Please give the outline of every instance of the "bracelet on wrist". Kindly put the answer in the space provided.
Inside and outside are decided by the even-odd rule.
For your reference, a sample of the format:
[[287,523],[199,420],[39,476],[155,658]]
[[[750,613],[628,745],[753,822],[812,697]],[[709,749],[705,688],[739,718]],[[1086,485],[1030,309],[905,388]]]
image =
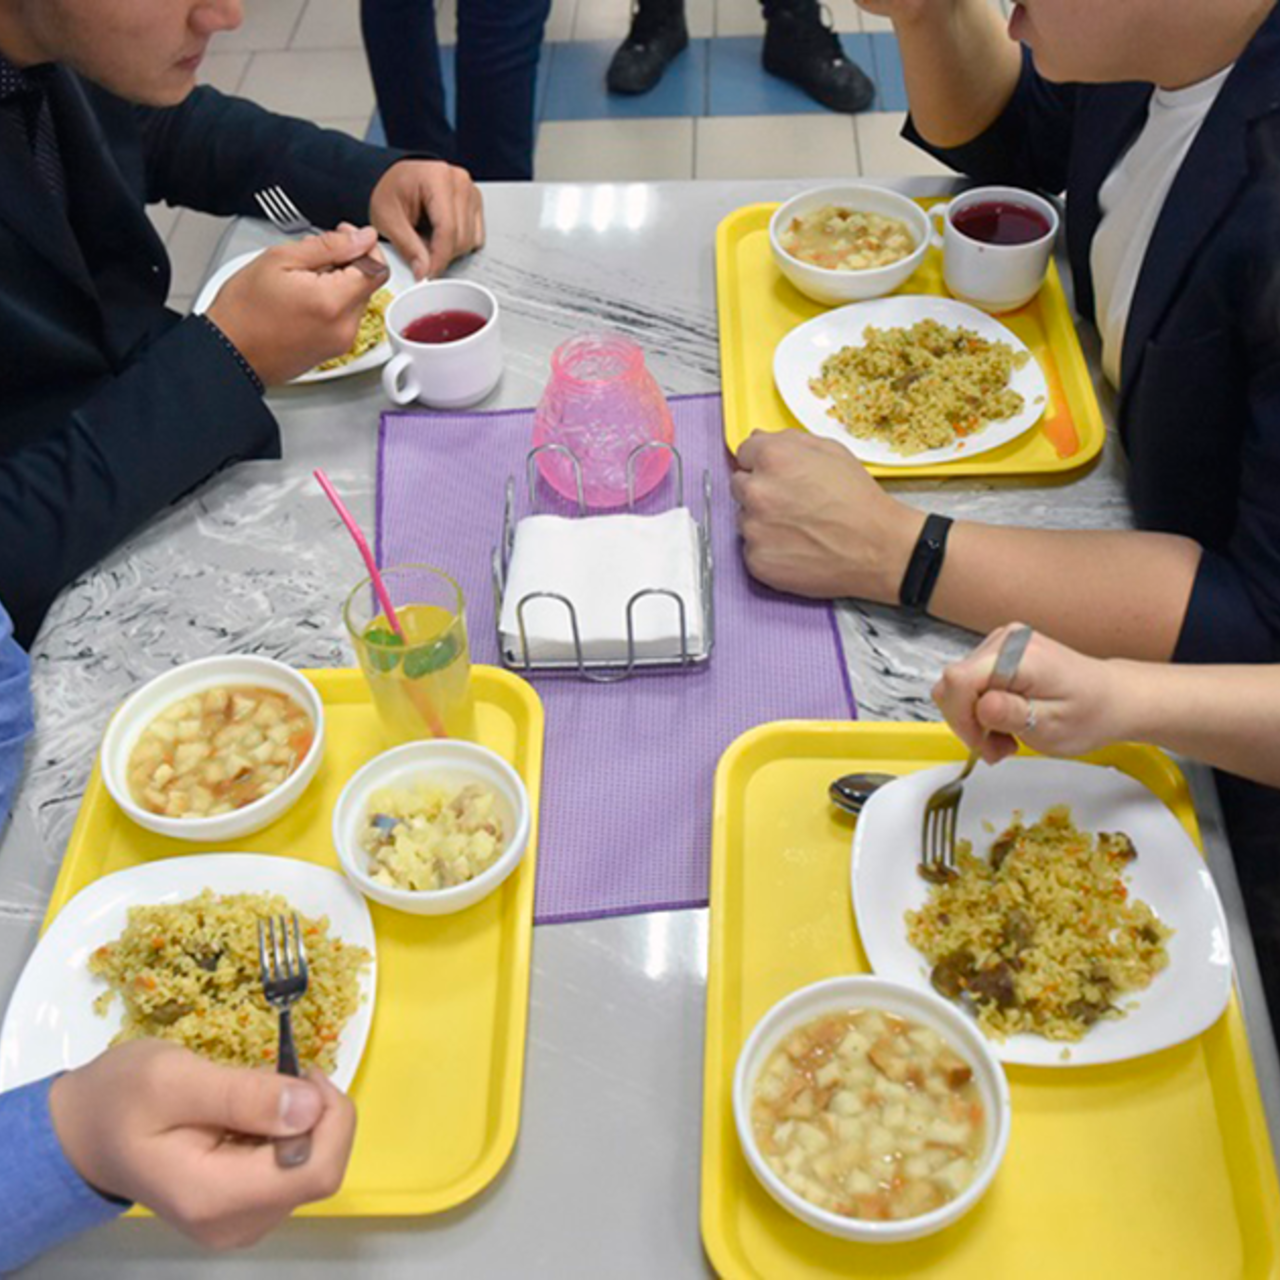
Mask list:
[[953,521],[947,516],[930,514],[926,519],[905,570],[899,592],[899,603],[907,611],[917,616],[926,613],[943,566],[948,535]]

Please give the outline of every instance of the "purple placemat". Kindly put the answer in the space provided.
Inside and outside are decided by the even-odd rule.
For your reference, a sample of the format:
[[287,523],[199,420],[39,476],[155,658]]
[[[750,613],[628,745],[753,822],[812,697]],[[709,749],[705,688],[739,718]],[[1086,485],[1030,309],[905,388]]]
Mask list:
[[[547,713],[535,918],[539,924],[701,905],[707,903],[714,771],[721,754],[740,733],[765,721],[795,718],[840,719],[855,713],[831,608],[779,595],[753,582],[742,565],[729,490],[730,462],[722,442],[719,396],[672,397],[677,443],[685,462],[685,497],[695,516],[701,514],[701,475],[711,473],[717,646],[709,663],[691,671],[639,675],[609,686],[567,677],[534,678]],[[377,542],[379,563],[436,563],[457,577],[466,596],[473,661],[497,664],[490,551],[500,541],[506,478],[517,477],[517,513],[526,513],[525,459],[531,441],[532,411],[480,414],[386,413],[381,420],[377,504]],[[672,504],[672,477],[646,502],[657,510]],[[555,509],[540,493],[540,510]]]

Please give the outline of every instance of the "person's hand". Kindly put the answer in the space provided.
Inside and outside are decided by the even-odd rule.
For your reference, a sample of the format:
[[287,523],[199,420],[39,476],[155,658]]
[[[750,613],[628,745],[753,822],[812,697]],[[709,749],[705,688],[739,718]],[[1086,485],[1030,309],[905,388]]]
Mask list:
[[381,235],[388,239],[410,265],[416,280],[440,276],[453,260],[479,248],[486,238],[481,194],[466,170],[442,161],[421,161],[405,160],[392,165],[377,183],[370,200],[370,219]]
[[284,383],[321,362],[345,353],[354,343],[361,319],[372,294],[386,282],[386,275],[372,277],[348,264],[367,254],[383,262],[373,227],[357,228],[344,224],[338,230],[269,248],[223,284],[207,313],[267,386]]
[[1126,735],[1115,713],[1122,701],[1116,681],[1121,678],[1114,663],[1087,657],[1037,633],[1032,636],[1009,691],[986,691],[1001,644],[1017,623],[993,631],[968,657],[948,667],[933,689],[933,698],[956,734],[991,765],[1015,753],[1020,740],[1041,753],[1065,757],[1089,751]]
[[747,568],[757,578],[771,587],[814,598],[854,596],[871,600],[896,601],[903,574],[925,517],[886,494],[860,463],[841,445],[795,429],[776,433],[754,432],[739,448],[730,490],[739,507],[738,520]]
[[[256,1242],[301,1204],[334,1195],[340,1187],[354,1138],[355,1112],[351,1101],[319,1074],[299,1079],[264,1070],[233,1069],[208,1062],[177,1046],[158,1041],[133,1041],[114,1047],[84,1067],[57,1078],[50,1091],[50,1106],[55,1130],[69,1162],[100,1193],[141,1203],[200,1243],[213,1248],[243,1247]],[[306,1163],[290,1169],[277,1168],[273,1146],[263,1139],[311,1133],[311,1155]]]

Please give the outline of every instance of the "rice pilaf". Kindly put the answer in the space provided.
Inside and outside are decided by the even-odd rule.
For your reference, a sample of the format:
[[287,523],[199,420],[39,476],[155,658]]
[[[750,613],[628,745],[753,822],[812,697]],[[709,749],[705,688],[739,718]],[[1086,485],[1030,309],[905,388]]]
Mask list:
[[979,431],[989,423],[1010,418],[1022,410],[1025,398],[1007,385],[1013,371],[1024,366],[1030,355],[962,327],[950,328],[933,319],[924,319],[909,327],[866,327],[863,345],[843,347],[823,361],[819,375],[809,381],[812,393],[835,402],[826,412],[856,437],[877,440],[904,456],[948,446]]
[[[277,1014],[267,1005],[262,993],[256,922],[294,910],[282,896],[265,894],[218,895],[207,889],[196,897],[180,903],[130,907],[127,924],[120,938],[93,951],[88,969],[108,983],[108,989],[95,1002],[95,1012],[105,1016],[116,994],[124,1001],[122,1027],[111,1043],[143,1038],[169,1040],[226,1065],[263,1066],[275,1061],[278,1031]],[[341,1031],[362,1000],[358,977],[371,958],[366,950],[330,935],[328,918],[298,915],[310,972],[307,993],[292,1008],[293,1029],[300,1064],[332,1074]]]
[[1036,824],[1024,826],[1019,815],[993,843],[989,859],[976,857],[969,841],[957,841],[957,874],[931,887],[929,900],[921,910],[906,912],[907,939],[932,962],[932,985],[946,997],[963,1001],[972,1009],[983,1032],[996,1039],[1028,1031],[1056,1041],[1079,1041],[1097,1021],[1125,1016],[1115,999],[1123,994],[1145,989],[1170,960],[1164,943],[1173,935],[1146,903],[1131,897],[1121,872],[1138,855],[1127,835],[1116,833],[1091,834],[1075,828],[1067,805],[1050,807]]

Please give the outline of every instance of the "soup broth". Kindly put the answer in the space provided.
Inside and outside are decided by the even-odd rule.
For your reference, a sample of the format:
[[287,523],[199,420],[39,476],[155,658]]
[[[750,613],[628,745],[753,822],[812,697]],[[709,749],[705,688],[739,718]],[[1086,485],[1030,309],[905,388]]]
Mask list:
[[986,1140],[986,1111],[970,1065],[933,1029],[894,1015],[864,1008],[820,1017],[788,1035],[767,1061],[754,1086],[752,1121],[757,1146],[776,1175],[794,1192],[818,1207],[851,1218],[885,1221],[915,1217],[939,1208],[963,1192],[976,1176]]
[[127,773],[130,793],[137,804],[155,814],[181,818],[207,817],[236,810],[266,795],[282,784],[299,767],[314,741],[315,727],[308,713],[289,695],[262,686],[215,686],[174,703],[153,720],[143,732],[131,753]]

